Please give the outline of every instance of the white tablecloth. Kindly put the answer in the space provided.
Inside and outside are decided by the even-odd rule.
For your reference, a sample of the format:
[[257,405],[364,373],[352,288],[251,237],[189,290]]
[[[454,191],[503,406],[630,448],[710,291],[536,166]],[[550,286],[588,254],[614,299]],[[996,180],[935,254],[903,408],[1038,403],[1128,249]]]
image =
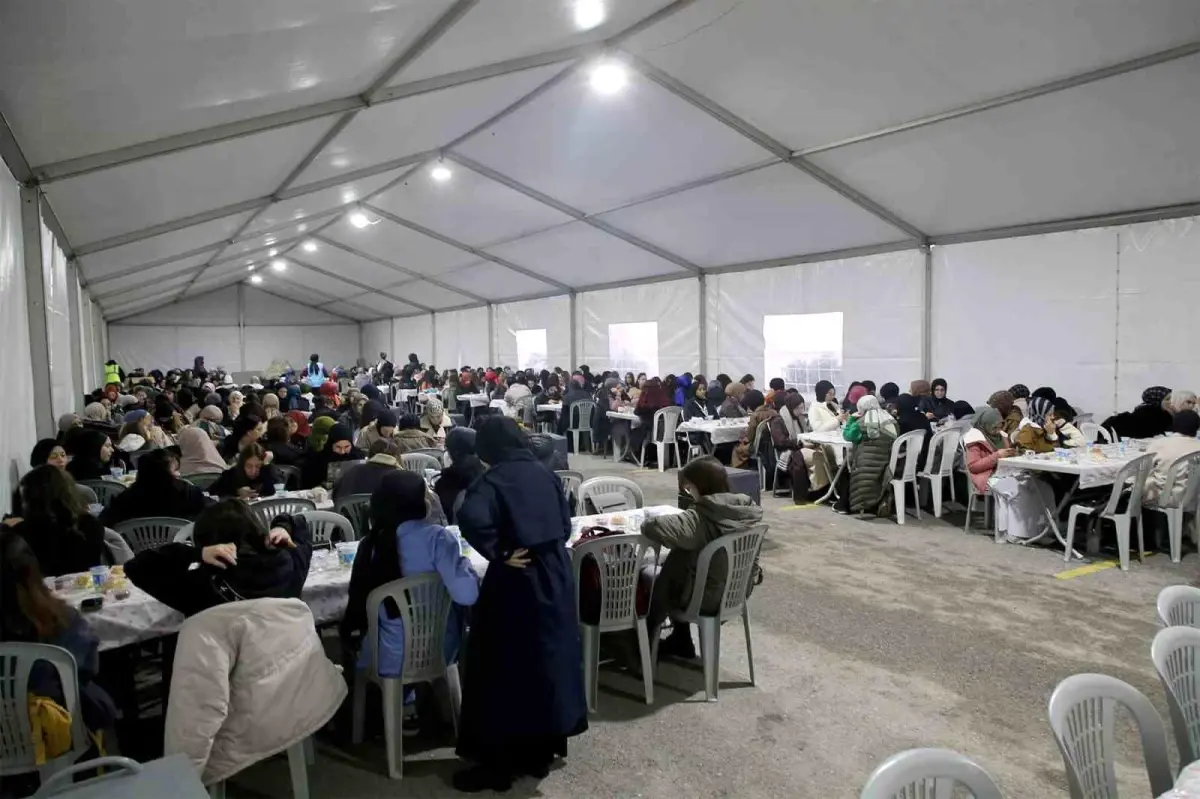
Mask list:
[[306,489],[304,490],[294,490],[281,492],[276,494],[271,497],[264,498],[264,500],[289,498],[292,499],[305,499],[313,501],[316,505],[316,509],[321,510],[333,510],[334,503],[329,492],[322,489],[321,493],[317,493],[312,489]]
[[463,394],[458,397],[458,402],[469,402],[472,407],[487,407],[490,401],[489,400],[487,394],[481,393],[476,394]]
[[502,399],[494,399],[490,401],[490,407],[494,409],[503,410],[507,408],[507,404],[506,400]]
[[631,411],[609,411],[605,413],[608,419],[621,420],[630,422],[631,427],[637,427],[641,425],[641,419]]
[[1159,799],[1200,799],[1200,761],[1194,761],[1182,769],[1175,783],[1174,789],[1160,796]]
[[1141,449],[1127,444],[1123,453],[1120,445],[1105,445],[1091,450],[1077,449],[1057,451],[1053,453],[1029,454],[1001,459],[997,467],[997,474],[1002,476],[1007,472],[1018,470],[1042,471],[1074,475],[1079,478],[1079,488],[1085,488],[1111,484],[1122,467],[1131,460],[1143,454]]
[[809,433],[802,433],[797,437],[804,443],[845,448],[852,446],[843,436],[842,429],[837,430]]
[[419,391],[418,389],[396,389],[396,403],[405,402],[418,395]]
[[560,415],[563,407],[559,402],[555,404],[541,404],[536,406],[536,410],[539,412],[552,412]]
[[[85,617],[100,641],[100,650],[108,650],[177,632],[184,620],[184,615],[160,602],[127,581],[130,597],[118,601],[111,592],[104,594],[104,605],[97,611],[86,613]],[[338,620],[344,615],[348,597],[348,587],[351,569],[338,566],[336,553],[325,549],[315,550],[301,599],[309,605],[317,625]],[[74,587],[74,575],[67,575],[69,588],[54,593],[77,609],[82,600],[97,595],[91,588],[81,590]]]
[[694,419],[682,422],[676,429],[680,433],[697,432],[709,435],[713,444],[736,443],[748,432],[748,418],[735,418],[733,419]]

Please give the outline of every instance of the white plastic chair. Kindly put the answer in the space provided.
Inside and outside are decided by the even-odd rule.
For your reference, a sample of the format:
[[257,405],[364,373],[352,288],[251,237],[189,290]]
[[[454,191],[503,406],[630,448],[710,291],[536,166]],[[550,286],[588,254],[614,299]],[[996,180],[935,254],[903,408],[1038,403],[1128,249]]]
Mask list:
[[1156,604],[1157,614],[1161,625],[1165,627],[1182,626],[1200,628],[1200,588],[1183,585],[1165,587],[1158,595]]
[[588,500],[596,509],[597,513],[609,513],[643,508],[645,504],[644,494],[639,486],[631,480],[619,477],[605,476],[590,479],[582,483],[579,488],[578,502],[580,511],[586,512]]
[[962,435],[959,429],[951,427],[932,435],[927,452],[924,467],[916,476],[921,480],[927,481],[932,494],[934,517],[940,519],[942,511],[942,496],[944,481],[950,479],[950,501],[956,501],[953,475],[955,457],[959,451],[959,445]]
[[[912,484],[917,500],[915,510],[918,521],[921,517],[919,497],[916,480],[919,453],[926,431],[916,430],[904,434],[895,439],[892,446],[889,469],[893,475],[892,485],[895,497],[897,523],[901,525],[905,523],[905,509],[906,485]],[[900,457],[906,458],[904,473],[899,477],[895,477],[895,471]]]
[[1154,638],[1151,649],[1151,656],[1164,688],[1181,764],[1185,765],[1200,758],[1200,629],[1180,626],[1163,629]]
[[[102,781],[116,781],[123,777],[138,775],[142,770],[142,764],[125,757],[113,756],[106,756],[83,761],[62,770],[43,782],[33,797],[37,799],[65,793],[74,794],[87,790],[87,786],[91,786]],[[76,783],[71,780],[76,773],[103,769],[107,771],[99,776]],[[127,795],[119,793],[114,795]]]
[[148,549],[154,549],[173,541],[178,531],[192,524],[189,520],[172,517],[147,517],[128,520],[115,524],[114,528],[128,543],[135,554]]
[[663,472],[666,468],[666,454],[669,447],[673,447],[677,464],[681,463],[679,446],[676,430],[680,422],[683,409],[676,406],[670,406],[656,411],[652,419],[650,434],[644,439],[639,459],[639,465],[644,467],[646,450],[650,445],[654,445],[657,449],[659,471]]
[[1002,537],[994,528],[994,523],[990,520],[989,511],[994,512],[994,497],[989,488],[982,493],[979,492],[971,478],[967,456],[966,445],[961,437],[959,443],[959,450],[962,455],[962,465],[961,472],[965,477],[968,494],[964,527],[964,533],[970,533],[971,516],[974,511],[976,498],[983,498],[984,527],[992,527],[996,535],[996,540],[1000,541]]
[[[1186,515],[1192,514],[1195,524],[1200,524],[1200,452],[1181,456],[1171,464],[1156,504],[1143,505],[1144,509],[1162,513],[1167,517],[1171,558],[1172,562],[1177,563],[1181,561],[1183,529]],[[1180,499],[1177,503],[1173,498],[1174,488],[1183,470],[1187,470],[1188,477]]]
[[576,497],[571,508],[572,516],[581,515],[580,511],[579,490],[583,482],[583,476],[581,472],[570,470],[558,470],[554,473],[559,477],[564,493],[568,500],[568,504],[572,503],[572,496]]
[[1080,422],[1077,417],[1076,425],[1087,441],[1098,443],[1109,443],[1113,440],[1113,436],[1108,430],[1097,423],[1089,421],[1084,421]]
[[1133,715],[1138,727],[1152,796],[1159,796],[1172,788],[1174,781],[1168,757],[1166,735],[1161,718],[1148,699],[1139,691],[1123,681],[1102,674],[1079,674],[1067,678],[1058,684],[1049,701],[1049,722],[1063,758],[1071,799],[1113,799],[1119,795],[1116,777],[1115,710],[1119,703]]
[[180,478],[205,491],[209,488],[221,477],[221,473],[217,473],[195,474]]
[[[763,452],[764,447],[769,447],[773,450],[774,445],[770,437],[769,424],[764,422],[759,424],[756,430],[751,454],[757,461],[759,465],[759,476],[760,486],[765,487],[767,483],[767,469]],[[786,469],[781,463],[777,455],[773,458],[774,466],[774,472],[771,484],[771,496],[778,496],[780,473],[786,474]],[[795,457],[801,457],[796,453]]]
[[113,498],[119,494],[123,493],[126,489],[125,485],[117,481],[100,479],[101,480],[90,480],[80,481],[78,485],[85,486],[92,490],[96,497],[99,504],[103,505],[107,508]]
[[298,498],[268,498],[251,503],[249,507],[254,515],[269,529],[271,523],[278,514],[298,514],[317,509],[314,501]]
[[193,543],[194,525],[193,521],[189,523],[177,530],[172,540],[175,543]]
[[927,748],[904,751],[891,756],[875,769],[861,792],[859,799],[949,799],[959,785],[965,788],[973,799],[1003,799],[1001,792],[989,774],[972,760],[953,750]]
[[401,453],[401,466],[404,470],[416,473],[424,478],[427,469],[438,472],[442,471],[442,463],[440,459],[427,454],[412,452]]
[[572,548],[572,562],[576,588],[576,608],[580,607],[580,574],[584,563],[590,556],[598,566],[600,577],[599,617],[596,623],[579,622],[582,642],[585,692],[589,711],[595,712],[597,703],[600,635],[606,632],[636,630],[641,658],[646,704],[653,704],[653,667],[646,618],[637,612],[636,598],[640,575],[648,549],[654,552],[653,565],[657,565],[661,546],[638,534],[625,534],[603,537],[579,543]]
[[301,472],[300,467],[280,464],[272,464],[273,468],[283,477],[285,486],[289,489],[299,487],[301,478]]
[[[69,767],[85,754],[91,745],[91,740],[84,727],[80,702],[76,660],[68,650],[55,646],[31,643],[0,643],[0,777],[37,772],[43,784],[58,772]],[[67,710],[71,717],[71,748],[56,758],[50,759],[40,766],[36,765],[28,708],[29,678],[35,664],[40,661],[49,664],[58,673]]]
[[[1071,506],[1068,518],[1064,559],[1069,563],[1073,553],[1073,544],[1076,522],[1082,516],[1089,517],[1089,526],[1100,519],[1109,519],[1115,524],[1120,565],[1121,570],[1128,571],[1131,525],[1137,524],[1139,544],[1139,560],[1144,560],[1144,532],[1141,520],[1142,496],[1146,481],[1153,468],[1153,454],[1146,454],[1127,462],[1121,469],[1114,480],[1109,498],[1104,505],[1092,505],[1077,503]],[[1128,481],[1132,481],[1125,509],[1119,513],[1117,509]]]
[[[449,690],[454,724],[457,731],[461,694],[457,665],[445,663],[444,641],[452,600],[439,575],[428,573],[389,582],[373,590],[367,598],[368,640],[371,644],[372,659],[369,668],[357,671],[353,696],[352,738],[354,745],[362,742],[366,700],[366,685],[368,681],[380,686],[383,696],[384,722],[389,778],[402,779],[403,740],[401,725],[405,684],[446,679]],[[379,614],[388,598],[395,602],[404,631],[404,660],[401,677],[382,677],[378,671]]]
[[[687,609],[681,613],[672,611],[671,618],[676,623],[698,625],[707,701],[717,701],[719,689],[720,630],[722,622],[741,615],[745,634],[750,682],[754,686],[755,680],[751,636],[747,605],[747,596],[753,574],[753,565],[767,530],[766,525],[759,525],[745,532],[722,536],[709,543],[699,553],[692,595]],[[726,554],[727,574],[720,607],[714,615],[703,614],[701,605],[712,559],[718,551]],[[652,643],[652,661],[657,665],[658,637]]]
[[592,421],[597,407],[595,402],[589,400],[577,401],[570,406],[568,420],[569,424],[567,432],[572,437],[573,450],[576,454],[580,454],[580,436],[587,434],[591,448],[595,444],[593,434]]
[[334,512],[350,520],[358,538],[364,538],[370,530],[370,503],[371,495],[366,493],[345,496],[335,503]]
[[338,513],[329,511],[314,510],[296,514],[305,519],[309,529],[314,547],[321,546],[332,548],[334,533],[339,534],[342,542],[352,542],[356,540],[354,528],[350,520]]

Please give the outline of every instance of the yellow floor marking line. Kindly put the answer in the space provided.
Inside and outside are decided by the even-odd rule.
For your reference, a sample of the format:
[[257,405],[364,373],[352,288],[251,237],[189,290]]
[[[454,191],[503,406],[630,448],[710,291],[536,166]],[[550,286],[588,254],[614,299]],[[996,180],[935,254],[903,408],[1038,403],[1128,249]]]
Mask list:
[[[1057,579],[1064,580],[1072,579],[1119,566],[1119,560],[1105,560],[1085,565],[1057,573],[1053,576]],[[1157,553],[1149,552],[1145,554],[1146,559],[1152,557]],[[1134,558],[1131,554],[1131,564]]]
[[789,505],[777,509],[780,511],[787,511],[804,510],[815,509],[824,506],[809,503],[811,504],[797,505]]

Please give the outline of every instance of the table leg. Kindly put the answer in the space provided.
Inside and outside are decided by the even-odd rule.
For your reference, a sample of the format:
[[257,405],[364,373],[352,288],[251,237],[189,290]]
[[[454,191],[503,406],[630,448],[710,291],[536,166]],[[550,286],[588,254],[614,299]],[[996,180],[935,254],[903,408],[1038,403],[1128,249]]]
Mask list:
[[[823,504],[829,501],[833,498],[837,496],[837,485],[841,477],[847,468],[848,458],[843,458],[838,470],[831,481],[829,489],[821,498],[817,500],[815,504]],[[890,486],[886,487],[890,490]]]
[[[1049,524],[1051,532],[1062,546],[1066,549],[1066,540],[1058,525],[1057,520],[1063,509],[1078,487],[1079,483],[1078,476],[1069,490],[1053,512],[1047,506],[1038,491],[1038,500],[1042,505],[1043,512]],[[1040,540],[1046,536],[1047,532],[1043,532],[1035,537],[1022,541],[1022,545],[1027,545]],[[1082,555],[1072,547],[1071,553],[1073,557],[1082,559]]]

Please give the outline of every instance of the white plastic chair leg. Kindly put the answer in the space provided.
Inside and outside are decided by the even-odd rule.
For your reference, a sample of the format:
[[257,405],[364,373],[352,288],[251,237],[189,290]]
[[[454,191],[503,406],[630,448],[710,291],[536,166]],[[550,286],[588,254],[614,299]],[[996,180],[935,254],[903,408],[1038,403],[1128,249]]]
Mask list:
[[744,628],[746,643],[748,667],[751,686],[756,685],[755,676],[750,625],[748,614],[748,606],[744,603],[743,608],[742,617]]
[[365,671],[356,672],[353,694],[352,721],[352,741],[353,745],[359,745],[363,742],[364,730],[367,679]]
[[[946,476],[949,481],[950,497],[952,503],[957,503],[957,499],[956,499],[954,474],[952,473]],[[968,491],[970,490],[968,487]]]
[[701,616],[698,620],[698,625],[702,656],[706,697],[707,701],[714,702],[718,700],[719,683],[720,622],[718,618]]
[[[975,494],[969,487],[968,489],[968,498],[966,508],[966,519],[964,525],[964,533],[968,533],[970,529],[971,514],[974,506]],[[985,508],[986,506],[986,499],[985,501]]]
[[1076,505],[1071,507],[1068,517],[1067,527],[1065,535],[1066,542],[1065,547],[1064,561],[1069,563],[1072,556],[1074,535],[1077,521],[1080,516],[1088,514],[1086,509]]
[[1164,511],[1167,519],[1171,561],[1178,564],[1181,560],[1181,553],[1184,522],[1183,508],[1169,508]]
[[397,780],[402,779],[403,745],[402,722],[404,689],[399,680],[386,678],[382,682],[385,741],[389,778]]
[[310,767],[315,765],[315,745],[311,736],[303,740],[303,747],[304,757],[306,765]]
[[639,618],[636,623],[636,628],[640,653],[640,658],[643,675],[645,694],[646,705],[654,704],[653,672],[647,624],[645,618]]
[[664,441],[656,444],[658,463],[660,473],[665,471],[666,467],[666,459],[667,445]]
[[456,735],[457,736],[461,711],[462,693],[460,676],[458,663],[447,665],[446,674],[447,687],[450,698],[452,718]]
[[903,481],[893,481],[893,486],[895,498],[896,519],[899,525],[905,525],[905,485]]
[[307,775],[307,768],[305,754],[306,749],[305,741],[301,741],[288,748],[287,755],[294,799],[309,799],[309,791]]
[[930,479],[930,484],[933,501],[933,510],[935,518],[941,518],[942,510],[943,477],[937,476]]
[[598,679],[599,639],[600,635],[598,627],[584,624],[580,624],[580,629],[584,669],[584,682],[586,702],[589,712],[595,712],[597,705]]
[[921,513],[922,509],[919,494],[915,481],[913,484],[915,498],[914,513],[918,521],[922,519]]
[[1121,571],[1128,571],[1130,563],[1129,555],[1130,549],[1130,519],[1126,516],[1117,516],[1112,519],[1116,528],[1116,535],[1120,565]]
[[225,799],[226,794],[225,789],[225,781],[211,784],[208,788],[208,794],[211,799]]

